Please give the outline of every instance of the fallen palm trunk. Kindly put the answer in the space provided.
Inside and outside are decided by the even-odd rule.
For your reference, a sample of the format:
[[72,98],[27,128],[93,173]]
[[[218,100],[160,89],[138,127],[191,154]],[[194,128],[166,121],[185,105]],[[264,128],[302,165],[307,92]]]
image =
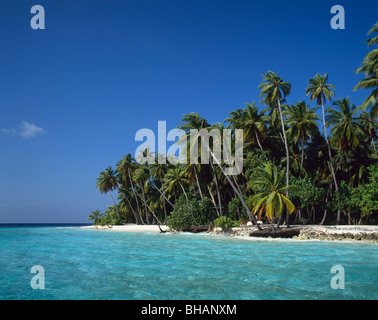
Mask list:
[[205,232],[209,230],[209,225],[191,225],[189,228],[189,232],[196,233],[201,232]]
[[260,230],[258,230],[251,232],[249,236],[254,237],[262,237],[267,238],[265,237],[278,238],[291,238],[295,236],[299,236],[301,228],[289,228],[272,230],[271,227]]

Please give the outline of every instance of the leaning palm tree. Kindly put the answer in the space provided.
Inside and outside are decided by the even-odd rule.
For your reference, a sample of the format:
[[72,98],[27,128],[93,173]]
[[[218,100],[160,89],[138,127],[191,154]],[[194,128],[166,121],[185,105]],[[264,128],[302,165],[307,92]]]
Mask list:
[[109,193],[110,196],[113,201],[118,217],[120,218],[120,215],[116,204],[111,192],[118,188],[118,182],[116,174],[116,172],[109,165],[109,167],[104,170],[104,171],[100,172],[100,176],[97,178],[97,182],[96,186],[102,194],[105,193]]
[[[293,187],[289,186],[285,186],[284,182],[285,176],[285,172],[280,170],[273,164],[269,163],[265,163],[264,166],[256,169],[256,177],[252,179],[248,183],[248,187],[254,190],[256,193],[247,199],[248,203],[253,207],[253,214],[258,214],[258,218],[260,219],[263,212],[269,221],[273,221],[273,218],[279,218],[286,208],[290,214],[295,211],[295,206],[288,197],[284,196],[288,189]],[[272,227],[274,229],[273,224]]]
[[[269,106],[275,105],[278,106],[281,122],[286,154],[286,198],[289,194],[289,183],[290,163],[289,156],[290,156],[284,123],[283,112],[282,113],[281,102],[290,94],[291,88],[291,84],[285,81],[272,71],[270,71],[263,75],[263,82],[259,86],[260,91],[261,89],[260,97],[263,97],[263,103]],[[286,221],[288,228],[289,226],[289,213],[287,210]]]
[[[160,162],[159,159],[165,155],[163,155],[159,153],[157,155],[156,153],[156,158],[155,163],[151,165],[151,177],[150,181],[154,188],[160,193],[161,197],[161,199],[164,211],[164,223],[166,223],[167,217],[166,206],[166,202],[168,202],[173,208],[173,205],[164,193],[164,177],[167,172],[169,168],[169,165]],[[160,183],[160,187],[159,187],[155,184],[154,180],[155,178],[158,183]]]
[[316,113],[316,108],[309,108],[305,101],[301,101],[287,109],[284,112],[286,118],[286,122],[289,128],[287,132],[288,136],[293,142],[296,146],[300,139],[301,143],[301,159],[300,166],[301,170],[303,169],[304,153],[305,145],[308,140],[313,136],[315,136],[318,130],[317,120],[320,120]]
[[148,189],[148,181],[150,177],[150,170],[148,166],[146,165],[142,165],[137,169],[135,170],[133,175],[133,179],[139,186],[141,190],[141,194],[142,194],[141,198],[145,206],[145,212],[147,223],[149,223],[147,203],[146,204],[146,199],[145,195]]
[[327,84],[328,74],[323,75],[317,74],[313,78],[309,80],[309,83],[306,89],[306,95],[309,95],[311,101],[316,100],[317,105],[322,107],[322,112],[324,133],[324,137],[325,137],[328,149],[328,153],[331,171],[335,186],[336,191],[338,191],[338,184],[336,179],[335,172],[333,167],[331,150],[329,142],[328,137],[326,122],[324,105],[328,99],[330,101],[333,96],[334,98],[334,92],[335,86],[331,84]]
[[94,224],[96,227],[97,229],[99,222],[99,220],[101,216],[100,210],[94,210],[96,211],[92,211],[92,213],[88,216],[88,220],[94,220]]
[[349,98],[344,98],[336,101],[332,104],[336,107],[334,108],[327,108],[327,115],[326,120],[331,126],[331,142],[336,145],[339,150],[348,150],[355,149],[359,146],[365,135],[365,133],[362,127],[357,121],[356,112],[357,114],[358,109],[350,102]]
[[133,213],[136,224],[140,224],[140,221],[142,221],[142,219],[140,215],[139,214],[139,219],[137,214],[135,211],[133,206],[132,199],[133,198],[129,189],[124,187],[120,187],[122,188],[119,188],[119,205],[122,211],[126,212],[126,213],[130,211]]
[[[238,189],[235,183],[231,179],[226,172],[221,163],[221,159],[218,159],[211,149],[209,144],[205,140],[204,146],[209,152],[211,156],[211,161],[214,161],[218,166],[220,170],[225,177],[244,207],[250,220],[254,222],[257,226],[260,231],[262,229],[257,223],[256,219],[252,214],[249,207],[246,203],[242,194]],[[199,134],[191,134],[191,129],[198,129],[196,130],[204,129],[208,129],[210,126],[204,118],[200,117],[198,113],[192,113],[190,114],[186,114],[182,120],[183,123],[179,125],[179,128],[185,130],[187,134],[185,135],[195,139],[199,139]]]

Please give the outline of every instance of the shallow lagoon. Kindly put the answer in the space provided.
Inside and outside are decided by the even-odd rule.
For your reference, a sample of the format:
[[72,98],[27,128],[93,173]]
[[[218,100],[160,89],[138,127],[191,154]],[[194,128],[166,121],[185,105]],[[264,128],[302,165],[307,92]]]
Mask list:
[[[226,237],[186,234],[165,234],[114,232],[107,232],[74,228],[44,227],[28,227],[26,228],[0,228],[0,299],[171,299],[209,299],[213,300],[260,299],[378,299],[378,245],[362,243],[345,243],[310,241],[278,241],[241,239]],[[29,271],[33,265],[42,265],[45,271],[45,290],[33,290],[29,284],[33,276]],[[336,275],[330,272],[334,265],[343,265],[345,272],[345,290],[331,288],[330,281]]]

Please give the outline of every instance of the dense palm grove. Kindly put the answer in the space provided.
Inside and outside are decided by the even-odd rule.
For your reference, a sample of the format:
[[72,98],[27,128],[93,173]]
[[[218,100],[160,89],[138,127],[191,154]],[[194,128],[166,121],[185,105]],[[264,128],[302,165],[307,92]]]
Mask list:
[[[242,173],[234,176],[225,175],[224,164],[211,157],[208,164],[178,164],[139,164],[129,153],[120,159],[115,168],[109,167],[102,171],[97,179],[97,187],[101,193],[109,193],[114,204],[102,214],[97,210],[90,215],[95,224],[109,225],[133,222],[140,224],[165,224],[177,230],[188,230],[191,225],[206,225],[212,222],[216,225],[224,227],[237,226],[247,221],[268,223],[274,228],[273,224],[348,224],[377,223],[378,213],[378,158],[376,145],[378,124],[378,49],[371,49],[355,73],[364,73],[365,77],[356,86],[354,90],[366,89],[367,97],[361,106],[356,107],[349,98],[335,98],[337,92],[327,75],[316,74],[308,83],[305,92],[312,104],[307,104],[305,100],[290,105],[289,100],[292,85],[271,71],[264,74],[259,88],[261,101],[251,103],[230,113],[223,123],[211,124],[197,113],[185,114],[178,127],[186,132],[189,140],[191,129],[219,129],[221,133],[227,128],[244,130],[244,164]],[[369,47],[378,45],[378,35],[367,40]],[[378,32],[378,23],[370,30],[369,35]],[[116,190],[118,198],[114,199],[112,194]]]

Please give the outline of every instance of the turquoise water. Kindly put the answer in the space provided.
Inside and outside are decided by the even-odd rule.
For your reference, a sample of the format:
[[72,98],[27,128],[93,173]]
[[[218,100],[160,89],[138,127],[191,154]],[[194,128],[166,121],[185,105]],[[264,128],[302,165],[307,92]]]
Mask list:
[[[231,238],[200,235],[143,234],[49,227],[41,228],[25,227],[27,228],[0,228],[0,299],[186,299],[378,299],[378,246],[373,244],[284,241],[254,241]],[[29,283],[34,275],[29,272],[33,265],[42,265],[45,271],[45,290],[33,290]],[[345,272],[345,289],[332,289],[330,283],[332,277],[331,268],[335,265],[343,265]]]

